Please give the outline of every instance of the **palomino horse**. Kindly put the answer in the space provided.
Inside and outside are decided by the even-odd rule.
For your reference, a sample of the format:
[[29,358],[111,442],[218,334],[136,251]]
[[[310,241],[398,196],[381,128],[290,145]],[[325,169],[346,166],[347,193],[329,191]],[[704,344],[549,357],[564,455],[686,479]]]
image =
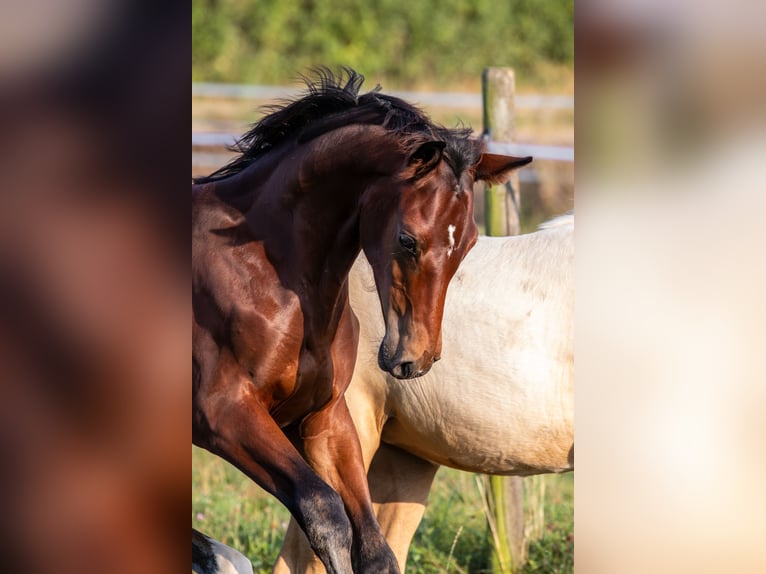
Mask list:
[[[447,293],[443,323],[444,360],[423,377],[403,382],[380,372],[375,363],[376,344],[383,332],[373,291],[370,267],[361,257],[350,273],[350,301],[362,325],[356,369],[346,397],[360,437],[365,464],[369,466],[369,483],[380,524],[403,570],[409,546],[423,514],[429,491],[439,464],[474,472],[510,475],[525,475],[572,470],[574,463],[573,396],[573,301],[574,215],[557,218],[533,234],[498,238],[482,237],[460,266]],[[291,523],[274,572],[313,572],[322,571],[296,527]]]
[[361,572],[398,572],[397,562],[375,519],[359,443],[344,396],[355,362],[359,326],[349,305],[347,275],[362,248],[371,263],[386,329],[376,357],[379,365],[399,380],[425,374],[441,354],[441,322],[447,285],[478,236],[473,217],[473,185],[476,180],[504,181],[511,170],[532,160],[483,154],[481,141],[470,139],[468,130],[450,130],[433,124],[424,113],[400,99],[374,92],[358,95],[363,77],[348,69],[346,80],[324,71],[303,97],[273,110],[239,141],[240,156],[208,177],[198,179],[192,187],[193,349],[193,442],[228,460],[287,506],[328,571],[342,573]]

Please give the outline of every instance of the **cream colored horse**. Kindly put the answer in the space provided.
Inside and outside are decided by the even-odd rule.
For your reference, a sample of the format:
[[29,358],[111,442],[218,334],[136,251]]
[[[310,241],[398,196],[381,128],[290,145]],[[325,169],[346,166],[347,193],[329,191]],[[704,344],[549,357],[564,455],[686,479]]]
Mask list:
[[[573,399],[573,303],[574,215],[556,218],[532,234],[499,238],[481,237],[460,267],[449,288],[443,322],[443,358],[425,377],[400,381],[386,374],[377,366],[377,349],[384,330],[370,267],[363,258],[357,261],[350,276],[351,302],[361,324],[359,351],[353,379],[345,395],[359,434],[373,499],[382,528],[403,570],[409,545],[422,517],[431,485],[439,464],[483,474],[526,475],[573,470],[574,460]],[[296,525],[291,522],[274,572],[325,572]]]

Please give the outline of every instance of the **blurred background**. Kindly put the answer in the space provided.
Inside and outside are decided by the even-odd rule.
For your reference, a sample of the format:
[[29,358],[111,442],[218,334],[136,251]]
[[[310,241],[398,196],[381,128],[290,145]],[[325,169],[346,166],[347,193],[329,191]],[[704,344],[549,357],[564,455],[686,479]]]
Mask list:
[[598,0],[577,5],[577,148],[578,152],[576,260],[576,424],[578,467],[576,479],[576,571],[589,573],[766,572],[766,556],[762,551],[763,515],[766,504],[761,478],[766,467],[764,411],[766,407],[766,304],[766,245],[764,163],[766,156],[766,4],[749,0],[648,2]]
[[475,90],[479,88],[477,72],[487,66],[512,65],[518,71],[520,87],[550,88],[555,92],[572,90],[574,1],[570,0],[514,0],[507,2],[449,0],[417,2],[387,0],[371,3],[364,0],[346,0],[281,2],[277,0],[192,0],[192,81],[281,85],[291,83],[299,73],[317,65],[347,65],[361,70],[387,89],[428,90]]

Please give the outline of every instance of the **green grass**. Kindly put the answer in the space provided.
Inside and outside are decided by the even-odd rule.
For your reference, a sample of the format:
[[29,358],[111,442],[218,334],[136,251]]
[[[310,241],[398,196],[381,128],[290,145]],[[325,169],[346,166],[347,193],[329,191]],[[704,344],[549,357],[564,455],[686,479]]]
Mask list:
[[283,534],[290,517],[286,509],[273,498],[231,465],[207,452],[193,446],[192,451],[192,527],[244,553],[252,561],[255,572],[269,573],[280,548]]
[[[279,551],[283,534],[290,516],[280,504],[232,466],[202,450],[192,447],[192,526],[205,533],[241,551],[251,559],[256,573],[269,573]],[[478,491],[473,474],[442,468],[437,475],[426,512],[410,548],[407,574],[476,574],[488,572],[492,549]],[[541,539],[530,544],[528,562],[522,574],[553,574],[573,572],[573,473],[546,476],[545,521],[544,533]]]
[[523,574],[559,574],[572,573],[574,569],[574,477],[573,472],[561,475],[549,475],[544,477],[546,492],[544,504],[545,524],[542,537],[529,545],[527,562],[522,570]]

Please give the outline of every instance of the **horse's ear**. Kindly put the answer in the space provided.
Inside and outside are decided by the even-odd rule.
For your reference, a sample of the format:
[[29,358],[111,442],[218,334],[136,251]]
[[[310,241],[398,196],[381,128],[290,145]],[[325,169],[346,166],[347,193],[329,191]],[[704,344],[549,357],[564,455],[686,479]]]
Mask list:
[[417,178],[424,176],[437,166],[441,160],[446,143],[442,141],[429,141],[420,145],[410,156],[408,160],[408,165],[414,169],[414,176]]
[[475,180],[480,181],[484,181],[492,185],[503,183],[508,180],[512,171],[528,164],[534,159],[530,156],[524,157],[518,157],[484,153],[478,163],[474,168]]

